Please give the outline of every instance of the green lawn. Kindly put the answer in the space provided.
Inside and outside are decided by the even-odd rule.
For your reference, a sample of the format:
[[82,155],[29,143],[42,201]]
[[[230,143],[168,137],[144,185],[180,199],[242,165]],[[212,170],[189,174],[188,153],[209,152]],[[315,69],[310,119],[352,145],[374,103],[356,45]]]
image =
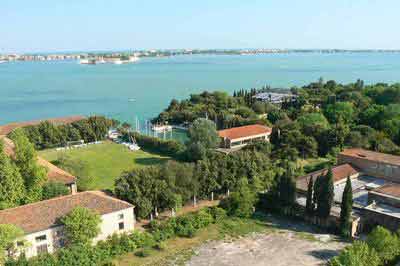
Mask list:
[[122,145],[109,142],[105,142],[105,143],[93,145],[83,148],[65,151],[57,151],[54,149],[45,150],[39,152],[39,155],[51,162],[57,160],[61,154],[67,154],[72,157],[86,162],[89,168],[90,172],[95,178],[95,183],[93,189],[112,189],[114,185],[114,180],[124,171],[138,167],[142,167],[159,164],[169,159],[169,158],[139,150],[140,151],[131,151],[126,147]]

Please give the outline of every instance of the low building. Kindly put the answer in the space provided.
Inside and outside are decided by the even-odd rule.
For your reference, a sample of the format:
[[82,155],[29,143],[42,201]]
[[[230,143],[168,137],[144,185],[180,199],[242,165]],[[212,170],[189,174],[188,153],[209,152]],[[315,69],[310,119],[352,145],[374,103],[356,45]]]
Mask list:
[[[391,155],[357,148],[358,149],[346,149],[338,155],[338,165],[332,168],[334,183],[334,204],[333,209],[340,213],[340,205],[347,177],[350,176],[352,185],[353,195],[353,214],[356,213],[361,218],[357,222],[357,227],[352,228],[359,232],[364,231],[368,231],[377,225],[381,225],[391,230],[396,231],[400,226],[400,156]],[[303,200],[297,201],[305,204],[305,194],[307,190],[309,179],[313,176],[315,180],[318,176],[326,174],[327,169],[323,169],[304,176],[298,177],[296,182],[298,197]]]
[[386,179],[391,181],[400,183],[400,156],[398,156],[382,153],[356,148],[352,149],[346,149],[338,155],[338,163],[341,164],[345,163],[349,163],[358,168],[362,170],[364,174],[382,178]]
[[89,191],[71,195],[63,196],[39,202],[0,211],[0,224],[12,224],[17,226],[25,232],[24,241],[20,238],[16,244],[27,241],[26,245],[17,247],[29,258],[44,253],[52,253],[58,248],[63,247],[66,240],[64,232],[64,227],[60,223],[60,219],[69,213],[78,206],[90,209],[101,215],[102,222],[100,226],[101,230],[98,236],[94,239],[94,243],[105,239],[109,236],[115,233],[131,232],[134,228],[135,221],[134,212],[134,206],[128,203],[112,197],[98,191]]
[[252,96],[258,100],[259,100],[267,102],[274,104],[281,104],[286,101],[289,102],[295,101],[297,98],[297,96],[292,94],[287,93],[267,92],[261,92],[263,93],[259,93],[254,96]]
[[271,128],[261,125],[255,124],[257,125],[249,125],[222,130],[218,131],[218,135],[220,136],[221,140],[221,147],[226,149],[230,149],[243,147],[252,142],[257,141],[269,141],[269,138],[272,132]]

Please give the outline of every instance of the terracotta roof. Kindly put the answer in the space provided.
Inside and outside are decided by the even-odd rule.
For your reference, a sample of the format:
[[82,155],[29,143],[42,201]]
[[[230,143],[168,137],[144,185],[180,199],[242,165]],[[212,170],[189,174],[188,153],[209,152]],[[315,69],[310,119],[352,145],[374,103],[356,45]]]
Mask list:
[[400,156],[398,156],[367,150],[362,149],[358,148],[352,148],[350,149],[346,149],[342,152],[340,154],[342,155],[354,157],[368,160],[378,162],[386,163],[394,165],[399,165],[400,167]]
[[235,139],[247,137],[264,134],[271,134],[272,130],[271,128],[264,126],[256,124],[254,125],[250,125],[232,128],[218,131],[219,136],[223,138],[232,139],[230,140]]
[[75,122],[86,118],[83,116],[67,116],[69,117],[52,118],[41,120],[36,120],[21,122],[17,122],[4,125],[0,126],[0,135],[6,135],[13,131],[14,129],[27,126],[33,125],[37,125],[44,121],[48,121],[53,123],[56,124],[66,124]]
[[390,183],[389,184],[383,185],[383,186],[373,190],[373,192],[375,192],[391,196],[395,197],[400,198],[400,184]]
[[[334,183],[339,181],[345,179],[349,176],[355,175],[356,174],[360,172],[350,164],[343,164],[336,166],[332,167],[333,179]],[[309,179],[310,181],[311,176],[313,176],[314,182],[318,176],[324,175],[328,172],[328,168],[326,168],[321,170],[315,171],[304,176],[298,177],[296,180],[296,187],[301,190],[306,191],[307,191],[308,185]]]
[[122,210],[133,207],[131,204],[109,196],[99,191],[88,191],[72,195],[63,196],[47,200],[10,209],[0,211],[0,224],[13,224],[23,229],[26,234],[42,231],[54,226],[59,225],[59,219],[65,216],[76,207],[81,206],[95,211],[102,215]]
[[[38,164],[47,168],[48,170],[48,180],[50,181],[59,182],[69,185],[67,184],[72,184],[76,182],[76,177],[52,164],[44,159],[38,156],[37,158],[38,160]],[[5,151],[9,156],[13,156],[14,152],[15,146],[11,139],[8,138],[0,135],[0,139],[3,139],[5,146],[4,144]]]

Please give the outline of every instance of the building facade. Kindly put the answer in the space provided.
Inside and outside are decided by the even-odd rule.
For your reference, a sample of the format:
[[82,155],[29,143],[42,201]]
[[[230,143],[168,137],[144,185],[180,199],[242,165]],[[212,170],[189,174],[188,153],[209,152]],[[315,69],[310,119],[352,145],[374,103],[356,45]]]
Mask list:
[[64,246],[67,240],[65,235],[64,226],[58,221],[78,206],[93,210],[101,216],[100,232],[93,242],[94,243],[105,239],[109,236],[116,233],[128,233],[133,231],[135,225],[134,206],[126,202],[116,199],[98,191],[89,191],[61,197],[0,211],[0,224],[13,224],[25,231],[25,236],[17,241],[16,245],[19,254],[24,252],[27,257],[37,256],[43,253],[51,253]]

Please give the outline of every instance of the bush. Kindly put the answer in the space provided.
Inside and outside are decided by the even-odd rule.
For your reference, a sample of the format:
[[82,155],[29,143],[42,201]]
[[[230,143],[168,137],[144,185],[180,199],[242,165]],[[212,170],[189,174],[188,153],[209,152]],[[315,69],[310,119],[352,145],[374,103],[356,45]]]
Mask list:
[[44,200],[60,196],[67,195],[69,194],[69,190],[65,185],[65,184],[58,182],[54,182],[52,181],[47,183],[43,186],[42,199]]
[[368,236],[366,240],[368,246],[374,249],[378,253],[380,258],[384,264],[387,264],[394,261],[395,258],[400,255],[400,243],[399,239],[397,235],[393,234],[388,230],[378,225]]
[[378,253],[373,249],[368,246],[365,242],[360,241],[356,241],[353,245],[347,247],[337,256],[332,259],[329,264],[331,266],[376,266],[380,265],[380,261]]
[[227,215],[226,211],[222,208],[218,207],[210,207],[209,209],[208,207],[208,212],[209,212],[213,219],[213,223],[219,223],[226,219]]
[[148,248],[144,248],[140,250],[135,253],[136,256],[141,257],[147,257],[151,255],[150,249]]
[[166,243],[164,242],[160,242],[158,243],[157,243],[155,247],[157,250],[162,251],[166,249],[167,247]]
[[145,232],[134,231],[129,237],[132,242],[135,243],[136,247],[139,248],[144,248],[153,247],[156,243],[152,234]]

